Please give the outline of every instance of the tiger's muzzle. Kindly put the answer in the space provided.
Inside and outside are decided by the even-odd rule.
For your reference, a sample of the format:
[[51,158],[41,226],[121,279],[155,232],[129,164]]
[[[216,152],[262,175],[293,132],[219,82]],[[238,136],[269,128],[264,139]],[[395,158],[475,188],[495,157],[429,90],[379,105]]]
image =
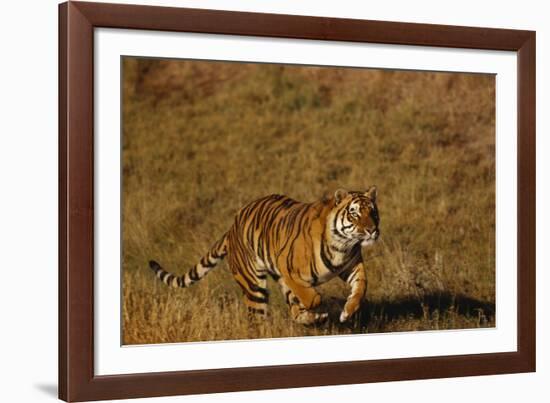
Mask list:
[[372,231],[365,229],[365,236],[362,241],[362,245],[364,246],[368,246],[373,244],[379,237],[380,236],[380,232],[379,228],[377,228]]

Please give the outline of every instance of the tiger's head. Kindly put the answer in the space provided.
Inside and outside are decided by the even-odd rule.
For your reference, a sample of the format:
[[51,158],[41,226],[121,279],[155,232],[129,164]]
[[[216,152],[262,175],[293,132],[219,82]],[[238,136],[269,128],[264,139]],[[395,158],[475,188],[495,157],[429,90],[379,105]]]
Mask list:
[[380,236],[380,232],[379,225],[380,221],[376,202],[377,196],[377,188],[373,186],[364,191],[349,191],[342,189],[337,190],[334,195],[334,203],[333,214],[331,214],[331,229],[333,234],[337,239],[341,239],[345,243],[355,243],[360,242],[364,246],[372,245]]

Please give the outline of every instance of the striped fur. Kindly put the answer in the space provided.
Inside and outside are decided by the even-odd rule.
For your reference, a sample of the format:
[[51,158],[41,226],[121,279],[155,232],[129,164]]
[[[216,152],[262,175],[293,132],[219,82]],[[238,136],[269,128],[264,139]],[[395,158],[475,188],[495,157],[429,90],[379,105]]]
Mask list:
[[177,276],[164,270],[156,261],[152,260],[149,263],[150,267],[161,281],[170,286],[183,288],[188,287],[202,278],[222,260],[227,254],[227,239],[225,234],[208,252],[205,256],[202,257],[198,263],[185,274],[181,276]]
[[177,276],[166,271],[155,261],[150,261],[150,266],[160,280],[171,287],[187,287],[202,278],[225,257],[237,283],[242,289],[245,301],[250,313],[265,314],[269,297],[267,289],[267,277],[271,277],[279,283],[293,319],[299,323],[310,324],[322,322],[327,318],[327,313],[312,312],[322,301],[315,287],[335,277],[339,277],[350,285],[351,290],[339,320],[345,322],[359,307],[366,291],[366,277],[362,262],[361,249],[374,243],[380,235],[378,209],[376,203],[377,189],[372,187],[365,192],[338,190],[332,197],[311,203],[302,203],[282,195],[272,195],[257,200],[243,207],[236,216],[234,223],[228,231],[195,266],[182,276]]

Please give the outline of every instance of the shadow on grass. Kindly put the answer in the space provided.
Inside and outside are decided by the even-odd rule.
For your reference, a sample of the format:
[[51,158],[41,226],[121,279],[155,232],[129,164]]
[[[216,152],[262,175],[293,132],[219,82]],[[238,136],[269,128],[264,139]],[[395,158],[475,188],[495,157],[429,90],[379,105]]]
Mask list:
[[[454,295],[446,292],[426,295],[422,298],[411,297],[392,300],[366,301],[354,321],[344,324],[339,323],[338,319],[346,300],[342,298],[332,297],[325,298],[321,309],[329,312],[332,323],[336,326],[361,331],[375,323],[388,323],[401,319],[425,321],[433,317],[434,313],[458,315],[467,318],[477,318],[481,326],[486,326],[488,322],[494,323],[495,311],[495,304],[462,295]],[[376,331],[385,331],[381,329]]]

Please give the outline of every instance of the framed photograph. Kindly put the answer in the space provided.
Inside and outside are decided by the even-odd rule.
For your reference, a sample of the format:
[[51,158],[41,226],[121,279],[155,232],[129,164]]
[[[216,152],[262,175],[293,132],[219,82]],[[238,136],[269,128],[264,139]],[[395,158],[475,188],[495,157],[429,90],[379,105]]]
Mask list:
[[535,371],[535,32],[527,31],[97,3],[67,2],[59,7],[59,397],[66,402],[526,372]]

